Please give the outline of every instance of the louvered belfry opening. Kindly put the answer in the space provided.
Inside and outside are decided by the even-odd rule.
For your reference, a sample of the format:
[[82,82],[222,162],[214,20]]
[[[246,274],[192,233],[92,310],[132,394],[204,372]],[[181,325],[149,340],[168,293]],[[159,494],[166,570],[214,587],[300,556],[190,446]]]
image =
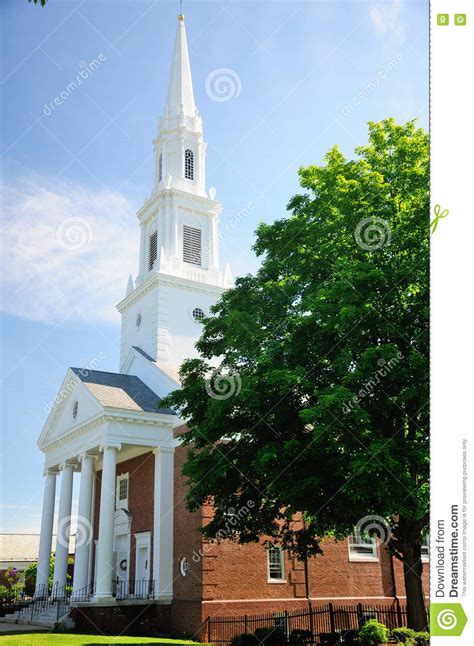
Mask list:
[[151,271],[157,258],[157,230],[150,235],[149,240],[149,257],[148,270]]
[[202,259],[201,254],[201,231],[200,229],[184,225],[183,230],[183,261],[192,264],[201,266]]

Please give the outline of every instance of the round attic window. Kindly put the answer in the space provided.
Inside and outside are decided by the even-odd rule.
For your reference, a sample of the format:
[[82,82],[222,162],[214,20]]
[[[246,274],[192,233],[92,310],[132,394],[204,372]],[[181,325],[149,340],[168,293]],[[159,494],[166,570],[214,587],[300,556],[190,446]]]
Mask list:
[[76,401],[73,403],[72,412],[73,418],[76,419],[78,414],[78,401]]
[[193,309],[192,313],[194,320],[199,322],[203,320],[205,316],[204,312],[201,308],[197,307]]
[[142,323],[142,315],[139,313],[136,318],[136,324],[137,328],[141,328],[140,327]]

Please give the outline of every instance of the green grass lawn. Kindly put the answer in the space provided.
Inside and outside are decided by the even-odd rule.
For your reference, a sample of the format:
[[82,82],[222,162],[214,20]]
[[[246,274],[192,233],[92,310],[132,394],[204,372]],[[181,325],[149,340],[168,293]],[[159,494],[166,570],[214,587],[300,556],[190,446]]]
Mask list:
[[78,634],[58,633],[46,633],[42,632],[32,633],[12,633],[0,634],[0,645],[11,646],[17,645],[24,646],[84,646],[109,645],[151,644],[159,644],[173,646],[179,646],[183,644],[197,644],[196,642],[163,638],[144,637],[108,636]]

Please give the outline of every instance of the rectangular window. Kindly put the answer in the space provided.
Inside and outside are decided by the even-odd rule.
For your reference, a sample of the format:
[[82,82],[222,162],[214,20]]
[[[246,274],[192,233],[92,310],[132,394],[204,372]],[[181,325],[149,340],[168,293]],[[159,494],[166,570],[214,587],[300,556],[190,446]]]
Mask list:
[[349,546],[349,561],[365,561],[378,560],[376,537],[361,534],[357,529],[352,535],[350,535],[348,540]]
[[116,508],[119,509],[128,508],[129,482],[129,477],[128,473],[117,476],[116,495]]
[[422,561],[426,562],[429,561],[429,534],[427,534],[423,537],[423,541],[421,545],[421,557]]
[[284,566],[284,554],[282,549],[276,546],[270,545],[267,550],[268,572],[268,582],[280,582],[285,581]]
[[201,266],[201,230],[196,228],[184,225],[183,230],[183,260],[184,262]]
[[151,271],[157,258],[157,230],[150,235],[149,240],[149,252],[148,256],[149,260],[148,265],[148,270]]

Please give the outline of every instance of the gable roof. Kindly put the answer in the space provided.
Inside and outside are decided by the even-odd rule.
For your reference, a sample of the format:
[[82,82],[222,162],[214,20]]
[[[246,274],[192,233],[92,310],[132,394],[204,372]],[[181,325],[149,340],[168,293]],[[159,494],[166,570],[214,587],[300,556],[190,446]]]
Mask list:
[[94,396],[102,406],[148,412],[175,415],[174,411],[169,408],[159,408],[161,398],[147,386],[137,376],[71,367],[73,372]]
[[147,353],[138,346],[132,346],[132,348],[136,350],[138,352],[145,358],[149,361],[153,363],[155,363],[155,360]]

